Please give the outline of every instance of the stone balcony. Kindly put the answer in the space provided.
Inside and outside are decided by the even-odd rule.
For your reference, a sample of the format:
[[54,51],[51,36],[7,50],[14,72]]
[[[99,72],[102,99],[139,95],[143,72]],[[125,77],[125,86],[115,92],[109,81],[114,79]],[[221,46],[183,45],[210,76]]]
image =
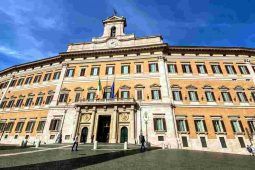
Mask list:
[[87,100],[83,99],[78,102],[75,103],[76,106],[98,106],[115,105],[137,105],[137,103],[135,99],[133,98],[123,99],[125,98],[116,98],[114,99],[101,99]]

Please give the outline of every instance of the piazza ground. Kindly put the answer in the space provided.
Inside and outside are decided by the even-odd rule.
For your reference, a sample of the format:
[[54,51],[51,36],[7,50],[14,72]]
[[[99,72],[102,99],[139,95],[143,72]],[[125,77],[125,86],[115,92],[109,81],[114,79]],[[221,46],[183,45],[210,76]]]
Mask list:
[[0,146],[0,168],[17,169],[92,169],[158,169],[231,169],[254,169],[255,165],[255,157],[240,155],[194,151],[180,150],[164,150],[157,148],[153,148],[149,151],[142,153],[139,150],[139,146],[131,145],[129,150],[125,151],[122,150],[123,145],[116,144],[112,145],[108,144],[99,144],[99,150],[91,150],[93,146],[88,144],[85,145],[81,144],[78,152],[71,152],[70,149],[71,145],[65,144],[57,145],[43,145],[42,147],[38,148],[31,147],[25,148],[10,146]]

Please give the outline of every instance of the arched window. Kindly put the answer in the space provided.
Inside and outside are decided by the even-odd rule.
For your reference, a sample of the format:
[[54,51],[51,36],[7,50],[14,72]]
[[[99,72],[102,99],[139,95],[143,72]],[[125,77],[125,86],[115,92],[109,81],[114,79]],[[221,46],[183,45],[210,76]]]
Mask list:
[[111,35],[109,36],[114,37],[115,37],[116,33],[116,27],[114,25],[111,29]]

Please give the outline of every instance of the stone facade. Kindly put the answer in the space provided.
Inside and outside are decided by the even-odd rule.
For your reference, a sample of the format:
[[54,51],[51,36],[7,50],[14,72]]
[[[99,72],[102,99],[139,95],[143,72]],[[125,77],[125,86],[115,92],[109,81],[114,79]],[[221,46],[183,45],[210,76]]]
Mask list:
[[164,144],[170,148],[176,148],[246,154],[245,145],[253,143],[255,127],[255,82],[254,67],[255,49],[244,48],[198,47],[190,47],[170,46],[163,42],[162,36],[154,36],[138,38],[133,34],[125,34],[126,21],[125,17],[113,16],[103,21],[104,29],[102,36],[93,38],[91,42],[69,44],[66,52],[61,53],[57,56],[8,68],[0,72],[0,143],[11,143],[18,144],[26,137],[31,145],[37,138],[45,143],[64,142],[71,143],[75,135],[79,135],[80,141],[90,143],[96,140],[100,142],[119,143],[126,141],[130,143],[139,143],[139,135],[143,134],[148,142],[152,145],[160,146]]

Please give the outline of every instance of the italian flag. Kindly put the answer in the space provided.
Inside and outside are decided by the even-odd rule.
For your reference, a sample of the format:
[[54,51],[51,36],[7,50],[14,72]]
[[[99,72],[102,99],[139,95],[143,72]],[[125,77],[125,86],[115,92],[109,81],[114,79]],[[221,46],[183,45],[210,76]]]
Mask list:
[[100,97],[100,92],[102,92],[102,87],[101,82],[99,77],[97,91],[96,95],[96,99],[99,99]]

